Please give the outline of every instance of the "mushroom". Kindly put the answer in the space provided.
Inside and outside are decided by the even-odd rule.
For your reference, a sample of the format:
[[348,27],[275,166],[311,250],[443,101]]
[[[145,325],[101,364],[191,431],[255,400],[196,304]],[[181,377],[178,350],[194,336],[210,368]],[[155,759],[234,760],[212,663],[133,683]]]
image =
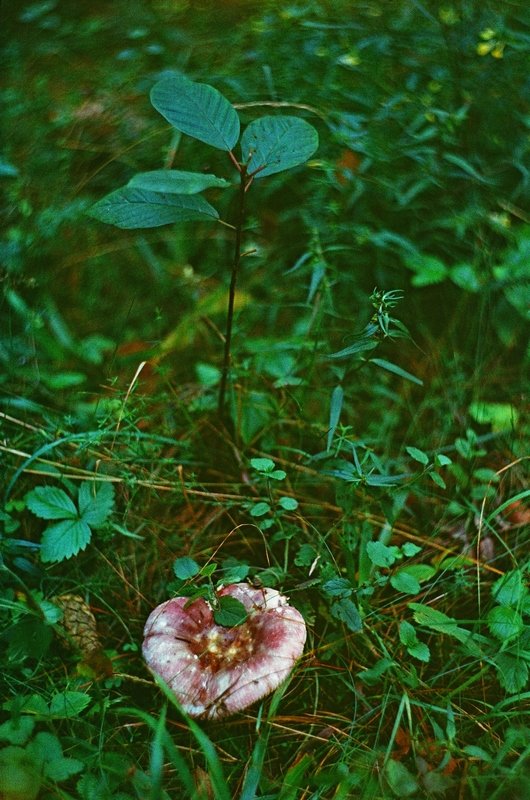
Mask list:
[[231,627],[216,624],[211,604],[202,597],[190,602],[189,598],[179,597],[166,601],[153,610],[147,619],[144,630],[143,655],[150,670],[166,682],[186,712],[193,717],[216,719],[236,713],[269,694],[287,678],[303,651],[306,638],[306,629],[303,617],[278,591],[270,588],[255,588],[245,583],[236,583],[217,589],[217,598],[232,597],[244,605],[247,617],[241,624]]

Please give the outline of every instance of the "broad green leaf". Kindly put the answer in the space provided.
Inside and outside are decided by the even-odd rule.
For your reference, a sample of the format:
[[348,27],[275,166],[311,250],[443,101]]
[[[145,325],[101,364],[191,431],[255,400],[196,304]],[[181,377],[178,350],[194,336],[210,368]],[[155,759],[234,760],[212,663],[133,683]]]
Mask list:
[[404,568],[397,571],[390,579],[391,584],[395,590],[406,594],[415,595],[420,591],[420,586],[419,581]]
[[283,496],[278,499],[278,505],[283,509],[287,511],[295,511],[298,507],[298,502],[295,498]]
[[65,719],[78,716],[91,702],[90,696],[83,692],[75,691],[65,691],[54,695],[50,701],[49,714],[56,718]]
[[528,667],[524,659],[509,653],[500,653],[494,657],[495,664],[497,669],[497,675],[499,682],[508,693],[513,694],[520,692],[527,686],[529,676]]
[[411,564],[401,568],[400,571],[405,572],[412,576],[421,583],[432,578],[436,573],[436,568],[428,564]]
[[362,630],[362,620],[357,606],[348,598],[343,598],[338,601],[333,603],[330,609],[333,616],[342,622],[353,632],[357,632]]
[[154,107],[178,130],[216,148],[226,151],[231,151],[239,139],[240,125],[238,114],[228,100],[216,89],[206,84],[193,82],[183,77],[167,77],[155,84],[151,91],[151,101]]
[[219,607],[214,612],[214,619],[216,624],[227,627],[234,627],[243,623],[247,617],[247,611],[243,603],[237,599],[231,596],[221,596],[219,599]]
[[344,389],[339,385],[334,388],[331,396],[330,407],[329,421],[327,437],[326,452],[330,451],[334,435],[340,419],[344,396]]
[[418,546],[413,542],[407,542],[402,545],[401,549],[404,555],[408,557],[412,557],[416,555],[422,551],[422,547]]
[[522,603],[528,592],[524,580],[522,570],[517,569],[508,572],[500,578],[493,584],[492,590],[492,595],[500,605],[516,607]]
[[419,787],[417,779],[407,769],[400,761],[389,759],[386,764],[384,773],[386,780],[395,796],[399,798],[403,798],[410,797],[418,791]]
[[395,662],[387,658],[382,658],[371,668],[358,673],[357,676],[361,681],[367,685],[372,686],[379,682],[382,676],[392,668],[395,666]]
[[91,529],[83,520],[64,520],[48,527],[44,532],[41,544],[41,560],[44,562],[59,562],[69,558],[86,548],[91,538]]
[[23,745],[28,740],[32,733],[35,725],[34,718],[27,716],[16,716],[0,725],[0,741],[6,741],[13,745]]
[[322,587],[323,591],[330,597],[349,597],[353,591],[353,590],[349,580],[342,578],[332,578],[324,583]]
[[223,188],[229,187],[230,183],[224,179],[208,174],[168,169],[162,169],[137,174],[128,182],[128,186],[138,189],[169,194],[192,195],[212,187]]
[[399,631],[400,642],[407,648],[407,652],[413,657],[425,663],[428,663],[430,659],[430,651],[427,645],[418,640],[416,632],[413,626],[408,621],[404,621],[400,624]]
[[505,606],[498,606],[490,610],[487,616],[487,624],[492,634],[502,641],[512,638],[520,634],[525,626],[522,617],[515,609]]
[[242,158],[247,167],[249,173],[256,173],[256,179],[282,171],[304,163],[311,157],[318,147],[318,134],[314,127],[304,120],[297,117],[283,116],[278,117],[270,116],[264,116],[250,123],[244,132],[241,142]]
[[380,567],[387,568],[393,565],[396,560],[399,556],[398,548],[394,546],[387,546],[378,541],[367,542],[366,548],[367,554],[373,564]]
[[429,458],[427,454],[421,450],[413,446],[409,446],[405,448],[408,454],[416,461],[426,466],[429,462]]
[[423,381],[400,367],[386,360],[377,358],[371,358],[369,361],[386,370],[418,385],[423,386]]
[[78,516],[78,512],[72,499],[62,490],[58,488],[45,486],[41,486],[36,488],[27,494],[25,499],[27,507],[37,516],[42,519],[76,519]]
[[469,407],[469,414],[478,424],[491,424],[492,430],[496,431],[511,430],[517,426],[519,415],[515,407],[508,403],[486,402],[472,402]]
[[83,521],[87,524],[93,527],[99,527],[105,523],[112,511],[114,502],[114,488],[111,482],[98,482],[84,481],[79,488],[78,500],[80,515]]
[[187,580],[198,574],[200,570],[199,566],[195,560],[188,556],[184,556],[175,560],[173,567],[174,574],[181,580]]
[[200,195],[180,195],[154,192],[127,186],[114,191],[93,205],[89,211],[89,215],[102,222],[114,225],[123,229],[132,229],[156,227],[171,223],[198,220],[216,220],[219,216],[216,210]]
[[250,514],[253,517],[258,517],[262,516],[266,514],[270,511],[270,506],[266,501],[261,501],[255,504],[251,509]]
[[251,458],[250,463],[253,468],[260,472],[268,473],[275,469],[275,464],[273,460],[269,458]]

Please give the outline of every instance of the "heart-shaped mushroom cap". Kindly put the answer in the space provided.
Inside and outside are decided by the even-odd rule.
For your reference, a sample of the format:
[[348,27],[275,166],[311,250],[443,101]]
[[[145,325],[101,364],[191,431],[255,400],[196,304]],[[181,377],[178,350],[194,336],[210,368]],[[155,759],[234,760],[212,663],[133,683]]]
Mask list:
[[302,615],[276,590],[268,588],[254,588],[244,583],[227,585],[216,592],[219,597],[230,596],[240,601],[247,611],[246,621],[234,627],[225,627],[215,623],[212,607],[202,597],[190,603],[189,598],[181,597],[168,600],[157,607],[148,617],[144,630],[143,654],[149,668],[168,684],[189,716],[215,719],[238,712],[271,692],[286,679],[303,650],[306,638],[306,628]]

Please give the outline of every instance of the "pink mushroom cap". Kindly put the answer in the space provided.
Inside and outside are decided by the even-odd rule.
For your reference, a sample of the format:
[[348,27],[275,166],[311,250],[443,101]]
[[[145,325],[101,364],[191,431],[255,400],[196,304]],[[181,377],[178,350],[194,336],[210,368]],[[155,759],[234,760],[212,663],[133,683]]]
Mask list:
[[234,627],[225,627],[215,623],[211,605],[202,598],[189,602],[189,598],[179,597],[166,601],[153,610],[146,622],[144,630],[143,655],[150,670],[166,682],[189,716],[216,719],[236,713],[270,693],[287,678],[303,651],[306,638],[306,627],[302,615],[276,590],[269,588],[255,588],[245,583],[227,585],[217,591],[217,597],[230,596],[240,601],[247,611],[246,621]]

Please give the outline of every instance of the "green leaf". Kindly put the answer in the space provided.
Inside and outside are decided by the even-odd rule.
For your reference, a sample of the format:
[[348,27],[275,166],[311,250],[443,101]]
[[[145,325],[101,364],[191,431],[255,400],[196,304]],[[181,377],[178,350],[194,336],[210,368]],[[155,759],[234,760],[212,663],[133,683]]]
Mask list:
[[373,358],[368,360],[374,364],[409,381],[421,386],[423,386],[423,381],[400,367],[386,360],[377,358]]
[[229,187],[230,183],[224,179],[208,174],[169,169],[160,169],[136,174],[128,183],[129,187],[168,194],[187,195],[192,195],[212,187],[223,188]]
[[446,484],[442,476],[433,470],[429,470],[428,473],[429,476],[434,483],[442,489],[446,489]]
[[339,422],[343,403],[344,393],[342,386],[338,385],[334,389],[331,396],[329,421],[327,437],[326,452],[330,451],[334,435]]
[[378,341],[371,337],[360,338],[351,345],[339,351],[329,354],[327,357],[331,359],[340,359],[362,352],[374,349],[378,346]]
[[431,579],[436,573],[436,568],[428,564],[410,564],[401,568],[400,571],[405,572],[414,577],[420,583]]
[[27,494],[25,500],[27,507],[38,517],[44,519],[76,519],[78,516],[78,512],[73,501],[63,490],[53,487],[42,486],[36,488]]
[[323,591],[330,597],[349,597],[352,593],[353,589],[349,581],[343,578],[334,578],[325,582],[322,587]]
[[181,580],[187,580],[193,577],[199,573],[200,568],[196,561],[190,557],[184,556],[175,560],[173,564],[173,569],[175,576]]
[[416,578],[407,571],[407,568],[402,568],[390,577],[390,583],[395,590],[407,594],[416,595],[420,590],[420,583]]
[[472,402],[469,407],[469,414],[476,422],[482,425],[491,424],[493,431],[511,430],[517,426],[519,416],[517,411],[514,406],[508,403],[486,402]]
[[256,179],[282,171],[304,163],[311,157],[318,147],[318,134],[314,127],[304,120],[297,117],[285,116],[264,116],[250,123],[242,136],[241,145],[243,162],[247,164],[248,173],[256,173]]
[[510,694],[514,694],[522,691],[527,685],[529,676],[528,667],[523,659],[508,653],[500,653],[494,657],[499,682],[504,689]]
[[427,605],[411,602],[408,607],[413,611],[414,620],[419,624],[443,634],[448,635],[456,639],[465,645],[470,654],[478,658],[482,658],[484,654],[476,639],[470,631],[459,626],[455,619]]
[[437,454],[434,460],[437,466],[440,467],[448,466],[448,465],[452,464],[452,459],[449,457],[443,454]]
[[166,77],[154,85],[150,93],[152,105],[179,131],[221,150],[231,151],[239,139],[240,125],[238,114],[228,100],[216,89],[206,84],[193,82],[183,77]]
[[13,745],[23,745],[28,740],[32,733],[35,725],[34,718],[26,716],[18,716],[7,721],[0,725],[0,741],[7,741]]
[[284,470],[278,469],[276,469],[271,472],[267,474],[267,477],[274,480],[281,481],[285,479],[287,475],[287,474]]
[[487,616],[487,624],[492,634],[502,641],[507,640],[520,634],[525,626],[522,617],[515,609],[505,606],[498,606],[490,610]]
[[87,524],[95,528],[99,527],[105,523],[112,511],[114,503],[114,488],[111,482],[102,482],[98,484],[95,482],[87,481],[82,483],[79,489],[78,500],[80,515],[83,521]]
[[259,472],[268,473],[274,470],[275,464],[273,460],[269,458],[252,458],[250,461],[251,466]]
[[237,599],[231,596],[221,596],[219,599],[219,607],[214,612],[214,619],[216,624],[227,627],[234,627],[243,623],[248,617],[247,611],[243,603]]
[[50,701],[49,714],[54,717],[60,719],[72,718],[78,716],[91,702],[90,696],[83,692],[75,691],[66,691],[54,695]]
[[104,223],[111,224],[123,229],[132,229],[156,227],[171,223],[198,220],[216,220],[219,216],[217,211],[200,195],[181,195],[160,193],[126,186],[116,190],[103,198],[91,207],[88,213],[94,218]]
[[418,640],[416,632],[413,626],[408,621],[404,621],[400,624],[399,631],[400,642],[407,648],[407,652],[413,657],[425,663],[428,663],[430,659],[430,651],[427,645]]
[[362,630],[362,620],[357,606],[349,598],[343,598],[338,601],[333,603],[330,608],[332,616],[344,623],[353,633]]
[[393,565],[399,556],[398,548],[394,546],[389,547],[378,541],[367,542],[366,549],[367,555],[372,563],[376,566],[387,568]]
[[493,584],[492,589],[492,595],[497,602],[503,606],[508,606],[517,607],[523,602],[528,593],[528,591],[525,585],[522,570],[516,569],[506,573]]
[[412,557],[416,555],[422,551],[422,547],[419,546],[412,542],[405,542],[401,548],[403,554],[407,557]]
[[47,528],[44,532],[41,545],[41,560],[44,562],[58,562],[69,558],[86,548],[91,538],[91,529],[83,520],[63,520]]
[[278,500],[278,505],[283,509],[287,511],[295,511],[298,507],[298,502],[295,498],[282,496]]
[[389,759],[385,767],[385,777],[393,793],[399,798],[409,797],[413,795],[418,791],[419,787],[417,779],[412,775],[400,761]]
[[427,454],[421,450],[412,446],[410,446],[405,448],[408,454],[416,461],[426,466],[429,462],[429,458]]
[[253,506],[250,511],[250,516],[254,517],[258,517],[263,516],[268,513],[271,509],[270,510],[270,506],[267,502],[261,501]]

